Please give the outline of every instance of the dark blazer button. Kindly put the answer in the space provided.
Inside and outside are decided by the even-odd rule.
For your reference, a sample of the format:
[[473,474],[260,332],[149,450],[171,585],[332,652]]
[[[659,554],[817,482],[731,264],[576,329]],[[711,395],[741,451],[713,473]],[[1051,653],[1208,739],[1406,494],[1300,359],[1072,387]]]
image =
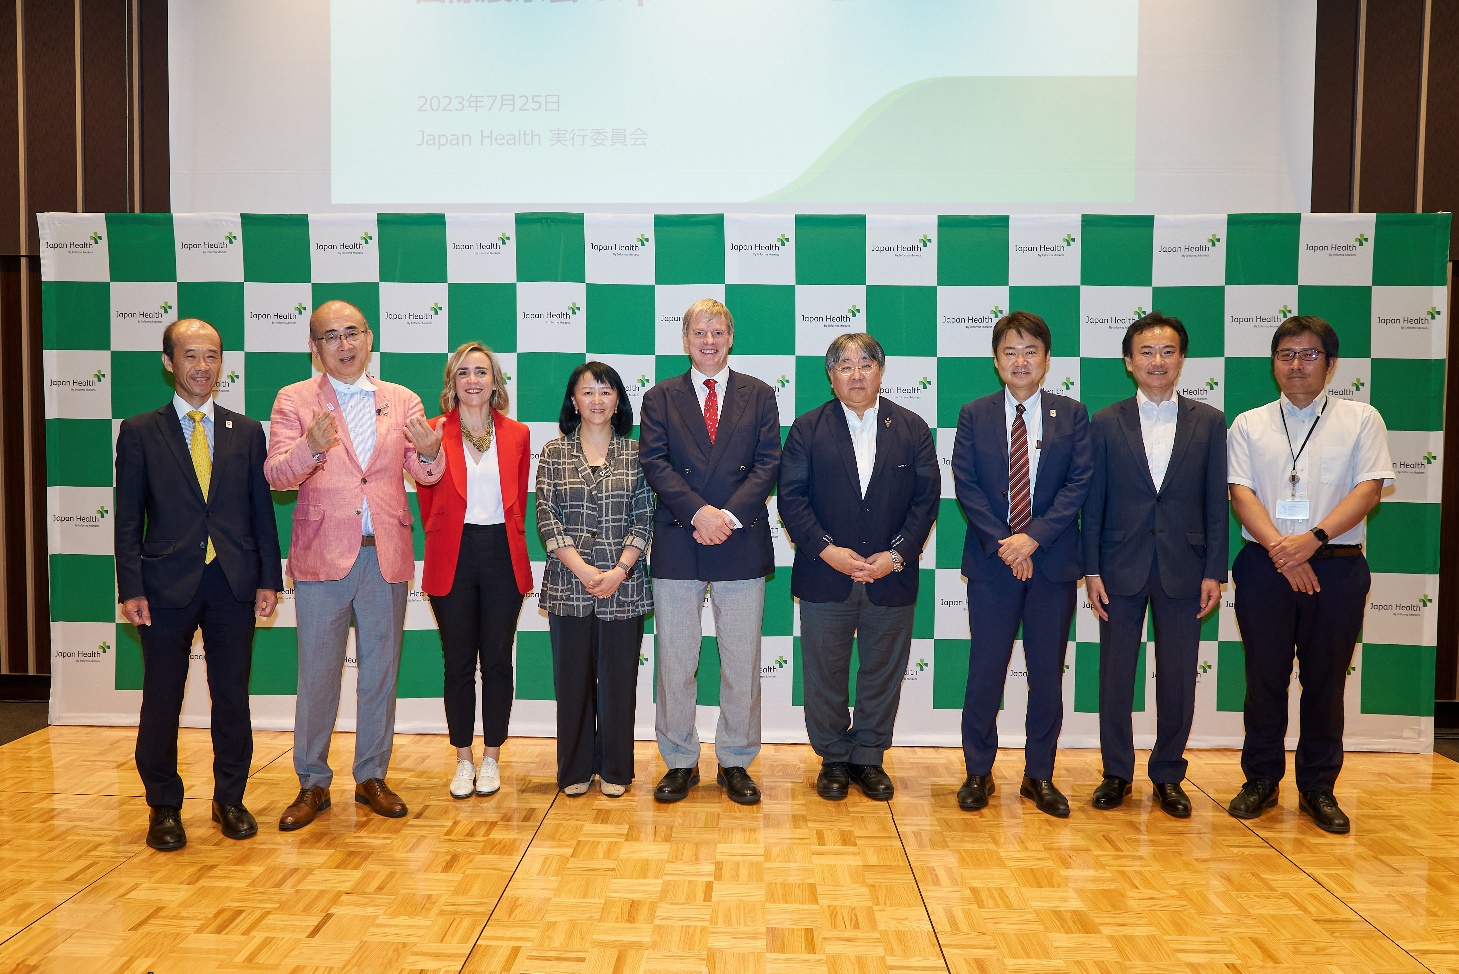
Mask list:
[[685,474],[689,474],[692,472],[690,468],[684,468],[684,472]]
[[1153,536],[1155,536],[1157,532],[1153,529],[1151,529],[1150,534]]
[[202,542],[200,542],[200,546],[199,544],[200,549],[206,549],[206,541]]
[[738,470],[742,472],[746,470],[746,466],[744,465],[740,465]]

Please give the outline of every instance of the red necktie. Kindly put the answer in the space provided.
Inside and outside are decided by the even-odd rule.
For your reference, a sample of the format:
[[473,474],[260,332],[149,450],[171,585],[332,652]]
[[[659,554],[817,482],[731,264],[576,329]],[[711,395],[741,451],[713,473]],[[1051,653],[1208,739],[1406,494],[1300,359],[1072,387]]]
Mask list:
[[718,400],[715,379],[705,379],[704,383],[708,390],[704,402],[704,417],[709,438],[712,444],[716,438],[718,422]]
[[1031,519],[1031,504],[1027,431],[1023,416],[1025,409],[1024,404],[1017,404],[1015,419],[1011,427],[1009,456],[1010,470],[1009,509],[1010,513],[1009,524],[1014,534],[1024,532]]

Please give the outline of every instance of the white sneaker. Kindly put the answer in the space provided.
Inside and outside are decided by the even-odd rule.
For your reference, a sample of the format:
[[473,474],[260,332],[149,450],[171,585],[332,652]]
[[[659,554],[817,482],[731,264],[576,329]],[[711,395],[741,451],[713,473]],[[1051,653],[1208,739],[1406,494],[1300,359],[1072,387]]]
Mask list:
[[471,760],[458,759],[454,776],[450,783],[450,793],[453,798],[464,799],[471,796],[475,787],[475,769]]
[[477,774],[475,788],[476,794],[484,796],[496,793],[501,787],[500,769],[496,760],[484,755]]
[[599,783],[602,794],[608,797],[613,798],[621,797],[626,791],[627,786],[620,784],[612,783],[600,778]]
[[592,778],[584,781],[571,784],[563,788],[564,794],[570,797],[578,797],[584,795],[591,786]]

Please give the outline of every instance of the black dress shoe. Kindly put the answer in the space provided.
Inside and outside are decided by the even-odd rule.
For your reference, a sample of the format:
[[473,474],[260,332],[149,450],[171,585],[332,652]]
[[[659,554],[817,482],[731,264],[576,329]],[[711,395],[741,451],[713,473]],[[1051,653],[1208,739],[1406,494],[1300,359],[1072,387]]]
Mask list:
[[859,765],[854,763],[849,765],[849,777],[861,790],[867,798],[878,801],[889,801],[895,794],[895,785],[880,765]]
[[1299,811],[1310,816],[1318,827],[1330,833],[1339,834],[1347,834],[1350,830],[1350,820],[1340,809],[1331,790],[1325,789],[1317,789],[1299,793]]
[[1064,818],[1069,816],[1070,809],[1066,798],[1055,786],[1051,780],[1043,779],[1034,779],[1024,776],[1020,788],[1020,795],[1033,801],[1039,810],[1054,817]]
[[816,792],[823,799],[831,801],[843,800],[849,792],[850,781],[847,762],[825,762],[822,767],[816,781]]
[[744,767],[726,767],[720,766],[718,771],[716,780],[731,800],[739,804],[748,805],[758,804],[761,800],[761,792]]
[[1278,784],[1264,779],[1245,781],[1240,792],[1231,801],[1228,806],[1229,815],[1241,819],[1254,819],[1260,815],[1262,811],[1275,805],[1277,801],[1279,789]]
[[662,803],[671,803],[679,801],[687,797],[691,787],[699,783],[700,775],[697,767],[669,769],[657,785],[653,794],[655,801]]
[[180,818],[180,807],[172,806],[155,806],[150,809],[149,818],[149,827],[146,838],[146,845],[160,851],[174,851],[185,846],[187,841],[185,831]]
[[254,817],[243,805],[223,805],[214,799],[212,803],[212,821],[220,824],[220,830],[225,837],[237,840],[250,838],[257,834],[258,828]]
[[957,796],[959,807],[964,810],[971,811],[979,810],[987,806],[989,799],[996,791],[996,785],[992,774],[986,775],[968,775],[965,781],[958,791]]
[[1091,803],[1094,807],[1104,810],[1110,810],[1122,806],[1125,797],[1132,793],[1132,782],[1117,776],[1106,775],[1101,782],[1093,791]]
[[1191,814],[1192,807],[1189,799],[1178,782],[1173,783],[1154,783],[1154,797],[1162,810],[1176,818],[1188,818]]

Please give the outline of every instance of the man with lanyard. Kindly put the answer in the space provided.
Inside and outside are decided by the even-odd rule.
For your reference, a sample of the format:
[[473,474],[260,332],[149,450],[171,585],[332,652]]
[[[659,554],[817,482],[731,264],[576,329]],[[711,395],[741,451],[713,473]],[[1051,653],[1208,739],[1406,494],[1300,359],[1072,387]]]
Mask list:
[[1326,832],[1347,833],[1351,824],[1334,799],[1333,788],[1343,762],[1344,694],[1346,675],[1362,625],[1370,574],[1362,549],[1365,519],[1394,477],[1384,420],[1370,404],[1334,396],[1326,388],[1337,366],[1339,343],[1334,329],[1321,318],[1301,314],[1281,322],[1272,339],[1273,373],[1282,394],[1277,401],[1239,415],[1228,434],[1230,498],[1247,542],[1232,566],[1236,614],[1245,650],[1246,691],[1242,767],[1247,780],[1227,809],[1235,817],[1251,820],[1276,803],[1285,765],[1288,691],[1295,649],[1301,687],[1299,740],[1294,763],[1300,810]]

